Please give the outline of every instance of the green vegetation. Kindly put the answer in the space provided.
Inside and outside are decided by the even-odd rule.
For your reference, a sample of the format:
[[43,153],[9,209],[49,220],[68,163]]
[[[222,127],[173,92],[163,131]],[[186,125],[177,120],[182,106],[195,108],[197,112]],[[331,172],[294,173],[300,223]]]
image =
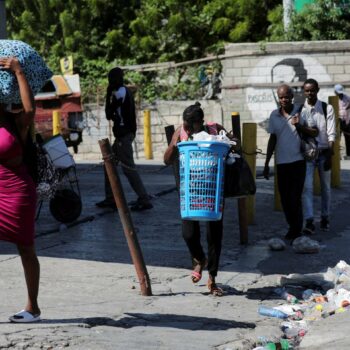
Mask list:
[[[223,53],[225,42],[265,42],[269,41],[347,39],[350,32],[350,10],[345,1],[316,0],[313,4],[308,5],[300,12],[293,14],[292,24],[288,33],[283,33],[283,10],[280,0],[120,0],[116,1],[96,0],[6,0],[8,32],[11,38],[25,41],[30,44],[42,54],[55,72],[59,74],[59,59],[65,56],[72,55],[74,59],[74,70],[81,75],[83,93],[86,99],[105,89],[107,71],[117,65],[122,65],[169,62],[167,61],[181,62]],[[200,82],[198,78],[202,65],[189,65],[174,69],[155,72],[142,72],[128,71],[127,76],[128,83],[136,85],[142,98],[151,101],[158,98],[171,99],[198,98],[200,94]]]

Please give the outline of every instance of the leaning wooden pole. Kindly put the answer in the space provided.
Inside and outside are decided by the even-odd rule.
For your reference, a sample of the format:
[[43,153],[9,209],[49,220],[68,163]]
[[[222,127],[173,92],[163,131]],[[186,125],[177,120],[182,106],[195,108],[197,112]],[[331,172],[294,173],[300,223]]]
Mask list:
[[[240,244],[248,244],[248,218],[247,213],[246,198],[245,197],[237,199],[238,209],[239,228],[240,232]],[[237,112],[232,112],[231,115],[232,130],[235,137],[239,139],[240,142],[241,140],[241,133],[240,118],[240,114]]]
[[150,279],[144,261],[142,253],[132,221],[130,213],[115,164],[113,151],[108,139],[101,139],[99,143],[107,174],[111,187],[123,228],[133,263],[134,264],[141,288],[141,294],[144,296],[151,296],[152,294]]

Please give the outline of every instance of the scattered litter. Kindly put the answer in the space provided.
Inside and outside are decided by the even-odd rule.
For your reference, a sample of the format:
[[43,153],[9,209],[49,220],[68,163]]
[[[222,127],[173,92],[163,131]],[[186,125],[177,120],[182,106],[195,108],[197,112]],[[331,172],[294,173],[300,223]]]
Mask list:
[[285,249],[286,245],[284,241],[282,239],[278,238],[272,238],[268,241],[268,245],[271,250],[276,251],[280,251]]
[[[294,349],[298,347],[302,339],[309,330],[310,324],[339,313],[350,311],[350,266],[344,261],[340,261],[335,267],[327,269],[326,273],[304,274],[293,274],[280,277],[280,287],[274,289],[274,293],[289,303],[273,307],[260,306],[258,311],[260,315],[283,319],[281,326],[285,339],[271,339],[257,342],[255,350],[282,349]],[[288,285],[293,286],[295,291],[297,285],[301,289],[294,295],[289,293],[287,289]],[[322,291],[317,289],[321,286]]]
[[274,293],[281,297],[283,299],[287,301],[288,303],[295,304],[299,303],[299,300],[293,295],[287,292],[285,288],[275,288]]
[[309,238],[310,237],[303,236],[296,238],[293,242],[293,248],[296,253],[302,253],[307,254],[314,253],[318,253],[320,249],[320,246],[318,242]]

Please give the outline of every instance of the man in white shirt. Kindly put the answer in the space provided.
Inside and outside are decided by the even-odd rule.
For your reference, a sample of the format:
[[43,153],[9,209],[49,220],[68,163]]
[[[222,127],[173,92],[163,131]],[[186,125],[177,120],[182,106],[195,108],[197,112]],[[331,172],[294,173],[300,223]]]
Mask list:
[[263,174],[266,179],[269,179],[269,163],[274,151],[277,168],[277,181],[282,205],[286,220],[289,227],[285,238],[293,241],[297,237],[301,236],[303,226],[302,195],[304,185],[305,171],[305,161],[301,152],[301,141],[297,129],[311,136],[315,136],[315,130],[311,129],[300,123],[299,118],[300,106],[293,105],[293,95],[292,90],[288,85],[284,84],[277,88],[277,94],[280,107],[272,112],[269,119],[269,124],[268,131],[270,135],[267,148],[265,164]]
[[331,163],[333,151],[333,147],[336,136],[335,117],[333,107],[317,99],[317,95],[319,90],[318,82],[313,79],[307,79],[303,86],[306,99],[301,115],[307,126],[312,127],[316,127],[319,131],[316,139],[318,143],[319,153],[318,157],[314,160],[306,162],[306,175],[304,187],[303,205],[304,207],[304,216],[306,220],[306,225],[303,232],[307,234],[313,234],[316,228],[314,224],[313,192],[314,172],[316,168],[320,176],[321,192],[321,218],[320,227],[322,231],[329,231],[330,198],[331,192],[330,188],[331,172]]
[[350,154],[350,97],[346,94],[344,92],[344,88],[341,84],[336,84],[334,87],[335,94],[339,97],[339,108],[340,128],[341,130],[344,135],[346,150],[346,154],[349,158]]

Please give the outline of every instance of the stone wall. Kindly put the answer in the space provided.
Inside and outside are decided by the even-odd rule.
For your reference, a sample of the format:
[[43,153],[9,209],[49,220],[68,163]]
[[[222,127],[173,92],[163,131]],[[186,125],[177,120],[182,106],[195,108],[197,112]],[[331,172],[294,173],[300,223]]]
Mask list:
[[[268,136],[266,129],[269,113],[276,108],[275,93],[277,86],[282,82],[286,82],[294,88],[295,99],[298,103],[304,99],[301,89],[302,83],[306,78],[314,78],[320,83],[319,99],[327,101],[329,96],[334,95],[333,89],[334,83],[342,83],[346,88],[350,86],[350,41],[319,41],[316,42],[230,44],[226,46],[225,54],[222,60],[224,81],[221,99],[200,101],[204,110],[207,121],[215,121],[224,125],[227,129],[231,130],[231,112],[236,111],[241,114],[241,122],[256,122],[258,126],[258,134],[257,147],[266,150]],[[134,146],[136,159],[144,157],[143,134],[143,124],[142,109],[151,109],[151,117],[153,149],[154,159],[161,159],[167,144],[164,129],[168,125],[180,126],[182,111],[195,101],[159,101],[153,105],[140,108],[138,119],[138,129],[137,136]],[[111,135],[111,128],[105,118],[103,106],[97,106],[87,105],[85,111],[86,128],[83,135],[84,142],[79,148],[79,155],[80,159],[101,158],[97,140]]]

